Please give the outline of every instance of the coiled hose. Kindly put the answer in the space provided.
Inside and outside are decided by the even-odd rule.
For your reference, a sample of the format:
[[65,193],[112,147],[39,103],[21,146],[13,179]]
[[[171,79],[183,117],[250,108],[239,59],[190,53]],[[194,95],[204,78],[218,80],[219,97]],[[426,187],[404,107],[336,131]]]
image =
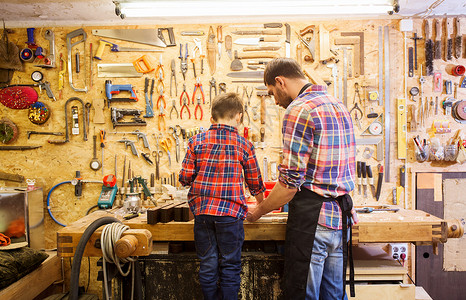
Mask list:
[[[121,224],[121,221],[113,217],[103,217],[96,220],[89,225],[84,232],[77,246],[73,259],[70,281],[70,300],[78,300],[79,294],[79,278],[81,262],[84,250],[92,234],[100,227],[107,224],[116,222]],[[104,282],[105,286],[108,283]]]

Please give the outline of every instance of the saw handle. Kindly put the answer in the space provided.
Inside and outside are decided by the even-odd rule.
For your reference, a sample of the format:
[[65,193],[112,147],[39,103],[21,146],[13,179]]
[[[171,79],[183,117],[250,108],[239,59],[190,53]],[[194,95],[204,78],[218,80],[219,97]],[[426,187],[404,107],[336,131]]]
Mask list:
[[151,72],[155,70],[155,65],[152,59],[147,55],[144,55],[134,61],[133,64],[137,72],[142,73],[147,73]]

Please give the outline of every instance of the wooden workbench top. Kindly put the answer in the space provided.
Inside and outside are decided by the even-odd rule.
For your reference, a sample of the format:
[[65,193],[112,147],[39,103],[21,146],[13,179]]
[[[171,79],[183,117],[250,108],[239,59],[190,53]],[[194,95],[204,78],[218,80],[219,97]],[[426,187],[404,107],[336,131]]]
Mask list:
[[[369,213],[359,213],[359,223],[353,226],[353,243],[375,243],[396,242],[431,243],[446,242],[448,233],[446,221],[419,210],[405,210],[401,208],[398,212],[376,211]],[[121,216],[115,215],[113,210],[102,210],[91,213],[57,232],[58,252],[60,256],[72,256],[81,236],[85,230],[94,220],[106,216],[113,216],[121,220],[132,229],[148,229],[152,234],[152,238],[154,242],[194,241],[193,229],[194,221],[180,222],[158,223],[153,225],[147,224],[147,218],[145,214],[129,220],[123,220]],[[283,241],[285,237],[287,215],[282,213],[265,216],[255,223],[244,222],[245,240],[254,241]],[[92,241],[100,237],[100,229],[94,233]],[[88,245],[86,253],[90,255],[89,249],[93,245]],[[94,248],[97,252],[101,251]]]

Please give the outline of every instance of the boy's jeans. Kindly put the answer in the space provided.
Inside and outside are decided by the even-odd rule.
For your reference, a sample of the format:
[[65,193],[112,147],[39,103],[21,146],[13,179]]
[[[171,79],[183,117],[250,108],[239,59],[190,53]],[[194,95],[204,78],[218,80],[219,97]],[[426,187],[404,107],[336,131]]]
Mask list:
[[[339,300],[343,297],[342,287],[343,283],[342,275],[343,267],[343,255],[342,230],[334,230],[317,224],[316,233],[312,253],[309,273],[308,276],[306,292],[306,299],[311,300],[320,300],[318,299],[328,300],[332,299]],[[346,294],[344,299],[347,299]]]
[[[241,259],[241,250],[244,239],[244,235],[243,220],[227,216],[220,216],[201,215],[195,216],[194,233],[197,254],[200,260],[200,265],[199,278],[205,300],[216,299],[237,299],[240,285]],[[219,290],[216,282],[219,282]]]

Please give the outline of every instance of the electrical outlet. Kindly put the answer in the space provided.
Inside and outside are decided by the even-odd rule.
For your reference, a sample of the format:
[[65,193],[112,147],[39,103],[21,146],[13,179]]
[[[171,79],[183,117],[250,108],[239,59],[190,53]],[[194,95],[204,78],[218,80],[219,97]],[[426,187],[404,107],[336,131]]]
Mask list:
[[408,244],[406,243],[392,243],[390,244],[389,245],[389,254],[393,259],[397,260],[406,261],[408,257]]

